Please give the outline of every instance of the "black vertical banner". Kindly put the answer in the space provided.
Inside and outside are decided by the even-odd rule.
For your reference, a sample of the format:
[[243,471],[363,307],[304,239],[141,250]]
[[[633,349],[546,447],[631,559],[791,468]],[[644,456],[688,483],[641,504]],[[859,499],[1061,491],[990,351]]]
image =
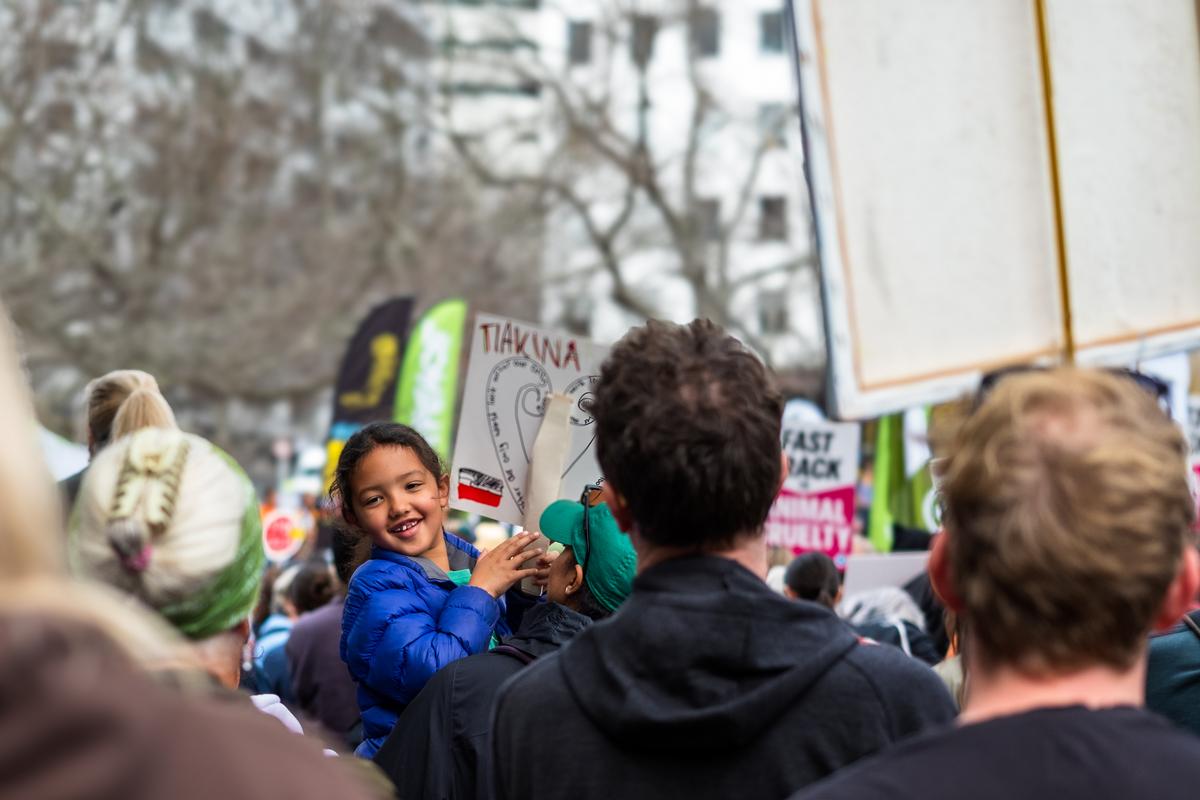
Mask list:
[[368,314],[349,343],[340,370],[335,388],[332,424],[327,449],[326,482],[328,486],[345,440],[368,422],[393,419],[397,380],[409,331],[414,302],[412,297],[399,297],[379,305]]

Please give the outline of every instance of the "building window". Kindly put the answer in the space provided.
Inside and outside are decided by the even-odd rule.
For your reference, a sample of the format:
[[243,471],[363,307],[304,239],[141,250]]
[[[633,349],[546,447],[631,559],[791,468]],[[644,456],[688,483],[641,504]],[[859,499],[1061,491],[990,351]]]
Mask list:
[[655,39],[658,31],[659,23],[658,17],[653,15],[635,14],[632,19],[633,34],[631,46],[631,55],[634,62],[638,67],[644,69],[652,58]]
[[786,143],[786,136],[787,106],[780,103],[767,103],[759,106],[759,130],[761,139],[767,147],[783,147]]
[[784,16],[782,11],[775,11],[760,14],[760,48],[763,53],[784,53]]
[[787,302],[787,294],[782,291],[763,291],[758,294],[758,315],[760,332],[764,335],[778,335],[787,333],[789,329],[789,324]]
[[710,242],[720,240],[721,234],[720,200],[712,198],[701,198],[696,201],[695,212],[695,227],[696,233],[702,240]]
[[708,7],[700,7],[695,12],[691,22],[691,31],[696,54],[701,57],[714,57],[720,54],[720,18],[718,13],[715,9]]
[[568,64],[573,65],[581,65],[590,63],[592,59],[592,40],[593,30],[591,21],[568,21]]
[[781,196],[764,196],[759,199],[759,239],[765,241],[785,241],[788,237],[786,209],[787,205],[786,198]]

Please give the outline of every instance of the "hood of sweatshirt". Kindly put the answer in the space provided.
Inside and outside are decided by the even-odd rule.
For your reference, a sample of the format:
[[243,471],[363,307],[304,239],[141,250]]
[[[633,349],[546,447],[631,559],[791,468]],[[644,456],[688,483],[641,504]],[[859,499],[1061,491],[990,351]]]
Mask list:
[[502,642],[523,651],[536,658],[558,650],[578,633],[592,624],[592,619],[565,606],[551,602],[546,602],[535,605],[527,610],[523,616],[520,628],[515,634],[504,638]]
[[709,556],[689,556],[654,566],[636,578],[633,593],[615,616],[578,633],[570,647],[563,649],[557,661],[570,691],[586,715],[611,739],[646,752],[706,752],[747,745],[770,727],[782,713],[802,701],[807,690],[857,645],[857,637],[830,610],[812,603],[788,600],[770,590],[761,579],[731,560]]

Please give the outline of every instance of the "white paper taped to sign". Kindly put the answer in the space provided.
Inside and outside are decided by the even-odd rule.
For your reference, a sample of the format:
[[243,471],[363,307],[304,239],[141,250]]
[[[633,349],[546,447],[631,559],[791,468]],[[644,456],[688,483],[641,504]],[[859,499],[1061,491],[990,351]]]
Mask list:
[[575,403],[569,396],[556,392],[548,395],[544,408],[543,421],[535,442],[529,476],[524,526],[527,530],[540,531],[540,520],[542,511],[560,497],[561,478],[571,442],[570,429],[570,415]]
[[531,505],[529,479],[534,447],[551,394],[558,393],[570,397],[569,440],[557,497],[578,498],[585,486],[601,478],[594,451],[595,430],[590,405],[600,365],[609,350],[595,343],[514,320],[480,314],[475,321],[451,476],[451,507],[522,526]]

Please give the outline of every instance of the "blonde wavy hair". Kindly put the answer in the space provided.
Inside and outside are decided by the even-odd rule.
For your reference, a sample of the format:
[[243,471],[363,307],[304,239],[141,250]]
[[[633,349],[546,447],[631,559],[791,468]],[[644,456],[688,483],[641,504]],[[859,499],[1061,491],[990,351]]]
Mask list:
[[177,428],[172,409],[162,395],[154,376],[139,370],[114,370],[89,382],[85,390],[89,439],[93,452],[98,451],[112,442],[135,430],[147,427]]
[[1180,429],[1164,414],[1150,394],[1129,379],[1100,371],[1064,369],[1008,376],[962,427],[947,461],[943,489],[950,573],[981,660],[1042,674],[1101,664],[1125,670],[1140,656],[1153,621],[1178,570],[1184,548],[1193,544],[1194,501],[1189,489],[1186,443]]

